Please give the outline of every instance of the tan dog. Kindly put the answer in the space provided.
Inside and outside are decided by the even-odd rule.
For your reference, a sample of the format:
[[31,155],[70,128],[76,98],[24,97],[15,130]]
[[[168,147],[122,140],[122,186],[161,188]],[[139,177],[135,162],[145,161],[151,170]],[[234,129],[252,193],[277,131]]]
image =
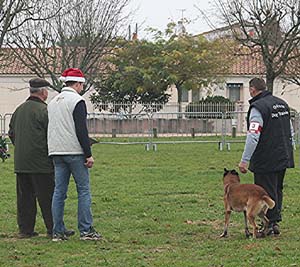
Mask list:
[[[240,180],[239,175],[235,170],[230,170],[224,169],[223,183],[224,185],[224,194],[225,216],[225,222],[224,231],[220,237],[226,237],[230,218],[231,210],[244,213],[245,225],[245,231],[246,237],[249,237],[250,235],[247,222],[249,221],[253,228],[253,237],[264,237],[267,233],[269,221],[265,215],[268,209],[272,209],[275,205],[275,202],[270,198],[265,190],[261,187],[257,185],[253,184],[240,184]],[[260,217],[263,223],[264,228],[262,231],[258,231],[258,228],[255,222],[256,215]]]

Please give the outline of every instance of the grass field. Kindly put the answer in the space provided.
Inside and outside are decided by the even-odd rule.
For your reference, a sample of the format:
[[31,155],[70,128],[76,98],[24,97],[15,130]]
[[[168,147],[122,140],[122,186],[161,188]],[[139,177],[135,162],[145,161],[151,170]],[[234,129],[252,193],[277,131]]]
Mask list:
[[[299,228],[300,210],[299,199],[300,185],[299,180],[300,174],[299,167],[288,171],[285,179],[283,220],[281,224],[282,234],[278,237],[270,237],[255,240],[244,238],[243,213],[232,213],[228,239],[220,239],[219,236],[223,229],[223,190],[222,181],[223,167],[236,168],[243,150],[243,144],[233,144],[230,151],[218,151],[217,144],[158,144],[158,151],[146,151],[142,145],[102,145],[93,145],[93,150],[96,163],[91,171],[94,223],[95,228],[106,238],[100,242],[79,241],[79,232],[68,241],[61,243],[55,243],[45,237],[45,232],[40,213],[37,219],[36,231],[40,233],[40,237],[24,240],[17,239],[15,181],[12,158],[0,164],[1,185],[0,196],[0,266],[19,266],[23,267],[42,266],[112,266],[121,267],[144,266],[176,266],[185,267],[189,266],[232,267],[236,266],[263,267],[300,266],[300,239]],[[70,185],[68,197],[66,201],[65,222],[68,228],[77,229],[77,202],[74,181]],[[253,183],[252,174],[241,175],[242,183]],[[295,163],[298,167],[298,156]]]

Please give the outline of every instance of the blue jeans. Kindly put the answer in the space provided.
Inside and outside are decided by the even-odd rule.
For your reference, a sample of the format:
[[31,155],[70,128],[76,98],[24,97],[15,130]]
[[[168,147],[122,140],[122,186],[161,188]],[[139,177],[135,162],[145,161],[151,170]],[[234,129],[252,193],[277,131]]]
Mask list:
[[73,175],[76,185],[77,192],[78,198],[78,228],[81,234],[83,232],[88,232],[92,225],[93,221],[91,210],[91,196],[90,191],[89,172],[88,168],[84,165],[85,161],[85,155],[64,155],[60,156],[53,156],[53,161],[55,169],[55,187],[52,202],[53,226],[53,234],[60,234],[64,233],[66,229],[64,225],[64,219],[63,221],[64,213],[65,199],[67,198],[67,194],[69,182],[71,174]]

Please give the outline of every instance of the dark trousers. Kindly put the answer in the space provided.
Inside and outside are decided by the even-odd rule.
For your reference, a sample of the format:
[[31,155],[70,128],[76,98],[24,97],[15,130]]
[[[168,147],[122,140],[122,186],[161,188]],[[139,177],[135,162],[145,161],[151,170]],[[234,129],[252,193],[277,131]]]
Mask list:
[[283,182],[286,170],[276,172],[263,174],[254,173],[254,180],[255,184],[262,186],[273,200],[275,201],[275,206],[273,209],[269,209],[267,213],[267,218],[269,219],[270,223],[274,223],[279,222],[282,220],[281,213],[282,208],[283,192]]
[[17,220],[19,228],[19,233],[29,234],[33,232],[35,225],[37,210],[36,200],[38,201],[41,211],[45,225],[49,234],[52,233],[53,223],[51,208],[52,198],[54,190],[55,181],[54,174],[30,174],[18,173],[16,176],[17,205]]

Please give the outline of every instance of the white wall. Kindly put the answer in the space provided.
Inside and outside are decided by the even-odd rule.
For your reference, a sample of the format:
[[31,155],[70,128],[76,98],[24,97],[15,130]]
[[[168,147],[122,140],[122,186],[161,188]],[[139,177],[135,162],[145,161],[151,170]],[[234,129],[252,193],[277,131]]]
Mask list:
[[[276,79],[274,85],[273,91],[273,95],[274,95],[283,99],[287,102],[290,107],[296,109],[300,113],[300,87],[294,84],[289,84],[285,82],[280,79]],[[223,90],[217,89],[213,92],[213,95],[221,95],[228,98],[229,96],[228,90],[226,90],[226,83],[241,83],[244,85],[241,94],[241,99],[242,103],[246,106],[248,105],[248,100],[252,98],[249,93],[249,82],[254,76],[246,75],[244,76],[229,76],[225,78],[225,82],[223,88]]]
[[[8,76],[1,75],[0,78],[0,115],[4,116],[3,115],[7,113],[13,113],[17,106],[24,102],[29,96],[29,90],[28,81],[36,76],[27,76],[23,75],[15,76]],[[84,96],[85,100],[86,100],[88,112],[94,112],[93,107],[89,100],[90,93],[86,93]],[[47,102],[48,102],[58,93],[52,90],[49,90],[49,94]]]
[[288,103],[290,107],[296,109],[299,113],[300,111],[300,87],[294,84],[288,84],[288,83],[281,80],[277,81],[279,82],[276,82],[273,90],[273,94],[283,99]]

